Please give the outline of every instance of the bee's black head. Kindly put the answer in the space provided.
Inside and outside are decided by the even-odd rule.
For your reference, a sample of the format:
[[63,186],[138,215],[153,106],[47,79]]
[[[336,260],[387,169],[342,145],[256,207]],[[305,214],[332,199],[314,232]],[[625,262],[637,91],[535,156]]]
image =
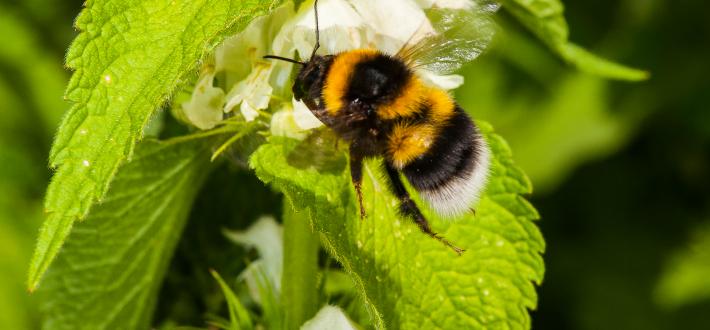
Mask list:
[[295,99],[299,101],[303,99],[309,99],[318,98],[323,85],[323,81],[332,56],[327,56],[313,55],[311,59],[301,68],[296,78],[292,89]]
[[[292,59],[274,55],[267,55],[263,58],[281,60],[302,65],[302,67],[294,83],[292,90],[296,100],[312,101],[319,102],[320,94],[323,84],[323,80],[328,67],[332,59],[332,56],[325,56],[315,55],[320,46],[318,10],[318,0],[314,0],[315,33],[316,41],[308,62],[302,62]],[[312,104],[315,102],[307,102]]]

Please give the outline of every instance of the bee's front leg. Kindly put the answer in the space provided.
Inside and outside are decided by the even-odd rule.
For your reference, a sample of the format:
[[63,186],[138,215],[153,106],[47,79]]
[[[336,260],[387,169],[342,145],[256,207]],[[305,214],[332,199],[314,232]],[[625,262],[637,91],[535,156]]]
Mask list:
[[362,196],[362,176],[363,158],[360,152],[356,148],[351,145],[350,150],[350,165],[351,179],[357,195],[359,206],[361,220],[367,216],[364,208]]

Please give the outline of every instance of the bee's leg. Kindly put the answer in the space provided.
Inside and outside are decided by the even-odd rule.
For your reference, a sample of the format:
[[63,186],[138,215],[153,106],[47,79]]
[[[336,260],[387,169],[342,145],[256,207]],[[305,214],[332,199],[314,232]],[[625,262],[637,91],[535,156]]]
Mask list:
[[408,193],[401,180],[399,172],[385,161],[385,165],[386,171],[391,183],[390,187],[393,192],[400,201],[400,211],[402,215],[413,219],[415,222],[424,233],[438,240],[458,254],[461,255],[465,250],[454,245],[449,241],[443,237],[432,231],[430,225]]
[[362,196],[362,175],[363,159],[360,153],[355,150],[351,146],[350,151],[350,163],[351,179],[356,192],[359,206],[360,214],[361,219],[364,219],[366,216],[365,208],[364,208]]

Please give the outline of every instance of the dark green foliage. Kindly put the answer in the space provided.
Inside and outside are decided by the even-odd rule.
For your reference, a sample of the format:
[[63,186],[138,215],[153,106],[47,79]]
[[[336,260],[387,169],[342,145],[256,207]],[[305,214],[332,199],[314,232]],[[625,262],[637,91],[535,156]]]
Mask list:
[[[256,125],[229,153],[210,164],[210,153],[239,129],[200,139],[185,139],[192,131],[169,116],[170,98],[196,76],[197,68],[223,38],[239,31],[254,17],[268,12],[279,1],[192,1],[162,7],[163,1],[90,1],[73,28],[81,3],[34,0],[0,4],[0,135],[0,329],[72,328],[207,328],[246,329],[257,326],[297,328],[327,303],[339,306],[353,322],[365,328],[447,328],[482,325],[548,329],[692,329],[706,327],[710,296],[707,225],[710,220],[710,117],[707,106],[710,47],[706,3],[697,1],[566,1],[544,0],[504,0],[496,18],[500,27],[492,50],[462,71],[467,83],[456,91],[457,99],[477,120],[489,122],[513,149],[484,125],[496,153],[495,175],[477,215],[452,224],[434,218],[434,227],[470,250],[460,260],[391,212],[389,194],[377,192],[378,167],[370,162],[365,194],[374,213],[362,222],[357,218],[344,153],[323,142],[315,149],[284,138],[267,138],[265,127]],[[262,260],[257,249],[232,243],[223,232],[246,229],[264,214],[284,223],[285,262],[280,290],[260,272],[256,289],[264,299],[256,299],[243,277],[245,268]],[[43,219],[45,223],[28,284],[33,288],[57,254],[37,293],[28,295],[25,282],[33,245]],[[513,158],[537,188],[530,198],[544,220],[532,223],[537,213],[520,195],[531,191],[525,174],[512,164]],[[65,60],[74,73],[64,102],[61,95],[70,75],[62,66],[69,43],[79,33]],[[59,167],[46,194],[51,176],[47,159],[53,137],[57,136],[51,164]],[[539,253],[545,246],[536,225],[546,237],[545,280],[535,293],[543,271]],[[577,45],[644,70],[619,66],[582,49]],[[649,81],[633,84],[604,79],[637,80],[650,77]],[[242,168],[223,161],[236,155]],[[70,108],[70,113],[57,133],[60,117]]]

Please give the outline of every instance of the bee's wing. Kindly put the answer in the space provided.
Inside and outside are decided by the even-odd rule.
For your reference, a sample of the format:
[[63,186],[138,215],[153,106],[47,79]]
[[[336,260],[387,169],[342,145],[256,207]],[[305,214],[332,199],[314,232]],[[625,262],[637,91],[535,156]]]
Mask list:
[[313,168],[321,172],[341,173],[346,168],[347,162],[345,154],[341,148],[346,146],[342,143],[338,143],[338,138],[332,130],[324,127],[323,128],[315,129],[288,154],[287,161],[289,165],[301,169]]
[[403,60],[412,67],[416,69],[421,69],[444,75],[452,73],[463,65],[479,56],[491,42],[495,29],[491,16],[500,7],[497,3],[487,0],[475,0],[467,9],[457,9],[433,8],[426,10],[429,21],[425,23],[399,51],[396,56]]
[[[339,139],[332,130],[324,127],[312,130],[306,138],[298,143],[294,148],[287,156],[287,161],[289,165],[303,170],[313,168],[321,172],[341,173],[346,168],[347,162],[344,151],[347,146],[343,143],[339,143]],[[223,150],[219,151],[217,156],[224,157],[235,167],[241,169],[249,169],[248,160],[250,155],[260,146],[267,141],[260,134],[254,134],[252,138],[244,139],[239,139],[233,142],[227,142],[230,144]]]

